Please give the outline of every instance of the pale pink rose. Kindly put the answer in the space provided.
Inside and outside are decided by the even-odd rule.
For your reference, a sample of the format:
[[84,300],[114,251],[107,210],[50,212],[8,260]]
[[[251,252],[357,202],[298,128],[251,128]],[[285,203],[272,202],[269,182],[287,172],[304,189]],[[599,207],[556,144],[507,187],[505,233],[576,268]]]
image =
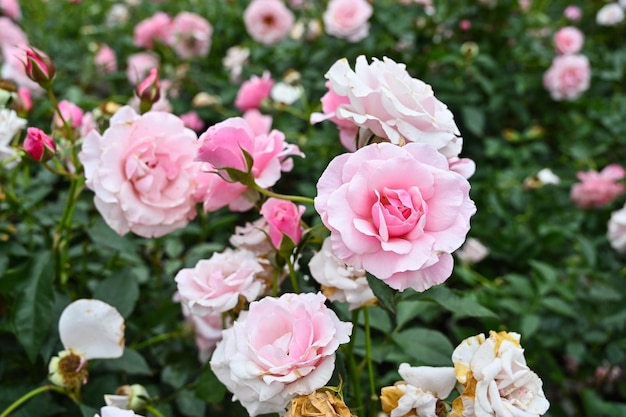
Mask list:
[[63,128],[65,121],[71,128],[76,129],[80,128],[82,125],[82,121],[84,113],[82,109],[73,103],[66,100],[59,101],[59,109],[61,116],[55,112],[53,119],[53,124],[58,128]]
[[466,241],[460,249],[455,252],[458,259],[465,263],[469,264],[473,264],[479,262],[488,256],[490,252],[488,248],[481,242],[478,239],[470,237]]
[[117,59],[114,51],[108,45],[104,44],[100,44],[97,52],[94,58],[94,63],[96,67],[100,69],[104,73],[111,73],[117,71]]
[[364,56],[358,56],[354,72],[345,58],[338,61],[330,68],[326,75],[334,92],[349,99],[349,104],[339,104],[335,113],[337,118],[348,120],[363,130],[397,145],[413,142],[427,143],[449,158],[456,156],[460,153],[462,146],[462,139],[451,113],[446,106],[434,96],[431,86],[409,75],[404,64],[399,64],[388,58],[381,61],[375,58],[370,65]]
[[618,182],[626,178],[626,170],[619,165],[612,164],[605,167],[602,171],[598,172],[593,170],[577,173],[577,177],[581,182],[574,184],[571,189],[570,197],[575,204],[581,208],[598,208],[610,203],[626,192],[626,187],[622,184]]
[[258,109],[250,109],[245,112],[242,117],[247,122],[255,136],[263,135],[264,134],[268,134],[271,130],[272,120],[273,122],[272,116],[268,115],[264,115],[260,113]]
[[244,12],[244,21],[247,32],[255,40],[266,45],[274,44],[283,40],[288,34],[294,22],[294,18],[293,14],[285,5],[282,0],[252,0]]
[[569,20],[573,22],[575,22],[579,21],[582,17],[582,11],[579,6],[572,5],[568,5],[564,10],[563,15]]
[[247,62],[251,51],[247,48],[238,46],[233,46],[228,49],[226,55],[222,61],[224,68],[228,70],[230,74],[230,78],[231,82],[239,81],[241,76],[243,67]]
[[527,367],[523,349],[519,343],[520,335],[512,332],[497,332],[491,331],[488,339],[482,334],[465,339],[454,351],[452,355],[457,381],[467,387],[453,403],[453,408],[461,415],[470,417],[481,416],[518,416],[531,417],[543,415],[549,409],[549,403],[543,392],[541,379]]
[[358,269],[347,265],[333,254],[330,239],[326,238],[323,243],[321,249],[311,259],[308,265],[312,276],[322,287],[322,290],[329,300],[333,301],[348,302],[350,311],[356,309],[376,299],[366,279],[366,271],[362,269]]
[[260,213],[267,221],[269,225],[269,236],[275,248],[280,248],[284,236],[288,236],[295,245],[299,243],[302,236],[302,227],[300,222],[306,208],[302,205],[298,206],[292,202],[275,198],[269,198],[263,204],[261,208]]
[[353,323],[340,321],[335,313],[324,305],[326,299],[322,294],[304,293],[298,294],[286,293],[279,298],[267,297],[250,304],[249,311],[242,313],[231,328],[223,331],[223,339],[219,342],[210,362],[211,369],[217,377],[246,409],[250,416],[268,413],[283,413],[290,399],[301,394],[309,394],[322,387],[331,379],[335,365],[335,353],[340,345],[349,341]]
[[249,80],[244,82],[241,86],[238,92],[234,103],[237,108],[242,111],[253,109],[257,109],[261,104],[263,100],[269,97],[274,81],[268,71],[265,71],[261,78],[255,75]]
[[597,24],[605,26],[611,26],[616,25],[624,20],[625,16],[624,10],[622,8],[618,3],[608,3],[599,10],[596,15],[596,20]]
[[0,32],[2,35],[0,38],[0,48],[6,60],[6,53],[5,48],[10,47],[22,46],[24,50],[28,48],[28,38],[24,31],[14,22],[10,19],[8,17],[0,16]]
[[243,226],[236,226],[235,232],[228,241],[235,247],[241,249],[245,249],[254,253],[258,256],[265,256],[274,250],[270,240],[268,237],[269,233],[269,225],[266,219],[262,217],[251,223],[247,223]]
[[79,158],[85,168],[86,186],[95,192],[94,200],[96,207],[110,227],[122,236],[129,231],[146,238],[162,236],[185,226],[196,214],[196,202],[193,195],[198,166],[193,160],[195,156],[196,136],[194,132],[184,127],[182,120],[172,114],[151,111],[139,116],[130,106],[124,106],[113,115],[109,126],[101,136],[95,129],[85,136]]
[[265,283],[257,278],[257,274],[264,270],[258,262],[254,253],[246,250],[237,250],[227,249],[221,253],[215,253],[208,259],[198,261],[194,268],[183,268],[177,274],[175,279],[182,302],[186,304],[194,314],[203,315],[211,315],[226,312],[237,306],[241,296],[250,302],[255,300],[265,289]]
[[612,248],[619,252],[626,252],[626,207],[621,208],[612,213],[608,223],[608,229],[607,236]]
[[135,26],[133,39],[134,41],[134,45],[140,48],[146,48],[150,49],[154,47],[154,42],[157,41],[165,43],[169,36],[171,24],[171,17],[164,12],[158,11],[152,16],[141,21]]
[[330,0],[323,15],[323,20],[328,34],[340,38],[345,39],[351,42],[357,42],[365,38],[369,32],[369,26],[368,19],[372,16],[373,10],[372,6],[365,0]]
[[315,207],[322,221],[331,232],[332,250],[339,259],[356,268],[363,268],[393,288],[402,291],[407,288],[423,291],[446,280],[451,275],[453,264],[451,253],[461,246],[469,230],[469,220],[476,210],[474,203],[469,197],[469,183],[461,175],[449,170],[447,159],[428,144],[409,143],[401,147],[386,142],[365,146],[354,153],[341,155],[332,160],[317,182],[318,195],[315,199]]
[[583,32],[576,28],[571,26],[560,28],[554,35],[554,42],[556,50],[559,54],[576,54],[582,49],[584,42],[584,36]]
[[322,109],[322,113],[311,113],[310,122],[312,124],[318,123],[325,120],[329,120],[335,124],[340,129],[340,141],[345,148],[352,152],[356,150],[356,139],[359,127],[350,120],[341,119],[336,116],[336,110],[341,105],[349,105],[350,101],[348,97],[339,95],[334,92],[329,81],[325,83],[328,91],[321,99]]
[[563,55],[555,57],[550,68],[545,73],[543,79],[543,83],[553,99],[558,101],[563,100],[574,100],[581,96],[590,86],[591,70],[588,58],[583,55],[570,54],[572,55]]
[[204,127],[204,123],[197,113],[194,111],[190,111],[180,115],[180,118],[184,121],[185,126],[197,132],[201,131]]
[[159,66],[159,60],[157,56],[152,53],[146,52],[142,52],[134,54],[128,56],[126,74],[127,78],[132,85],[136,85],[146,77],[150,70]]
[[17,21],[21,19],[21,9],[18,0],[0,0],[0,11],[6,16],[13,20]]
[[207,56],[211,44],[211,38],[213,31],[211,24],[204,18],[197,14],[189,12],[180,12],[173,20],[171,24],[167,39],[167,44],[173,48],[178,57],[184,59]]

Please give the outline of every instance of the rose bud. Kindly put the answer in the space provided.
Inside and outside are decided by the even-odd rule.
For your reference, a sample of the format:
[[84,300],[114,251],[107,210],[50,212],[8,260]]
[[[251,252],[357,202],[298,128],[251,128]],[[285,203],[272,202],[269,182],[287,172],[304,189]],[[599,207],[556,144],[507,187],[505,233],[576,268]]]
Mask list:
[[30,127],[27,130],[27,135],[23,145],[24,150],[34,159],[40,162],[45,162],[51,159],[56,152],[56,147],[53,139],[41,130],[40,128]]
[[157,68],[152,68],[146,78],[137,85],[135,92],[141,101],[140,105],[142,113],[149,110],[153,104],[160,99],[160,92],[161,86]]
[[44,88],[50,84],[56,73],[56,67],[48,56],[32,49],[27,51],[26,52],[26,57],[25,70],[28,77]]

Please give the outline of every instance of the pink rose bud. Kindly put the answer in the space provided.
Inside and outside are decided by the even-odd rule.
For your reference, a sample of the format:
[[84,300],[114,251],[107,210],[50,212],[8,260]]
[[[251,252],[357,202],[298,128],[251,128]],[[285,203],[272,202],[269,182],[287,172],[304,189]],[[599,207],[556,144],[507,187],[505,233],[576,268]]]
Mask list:
[[145,103],[150,104],[149,108],[153,104],[157,102],[160,98],[160,94],[161,84],[159,79],[158,70],[157,68],[152,68],[147,76],[136,88],[135,92],[142,102],[142,107]]
[[27,135],[23,145],[24,150],[34,159],[40,162],[45,162],[51,159],[56,152],[56,147],[53,139],[41,130],[40,128],[30,127],[27,130]]
[[280,248],[284,235],[288,236],[294,244],[298,244],[302,236],[302,229],[300,223],[301,218],[305,210],[305,206],[296,206],[293,202],[274,198],[270,198],[262,205],[260,213],[266,219],[269,225],[269,235],[273,245],[277,248]]
[[23,87],[19,87],[17,92],[18,98],[18,105],[21,110],[28,112],[32,109],[33,105],[31,94],[30,90]]
[[26,51],[26,57],[25,70],[28,77],[43,87],[49,85],[56,74],[56,70],[55,66],[47,55],[38,52],[33,49]]

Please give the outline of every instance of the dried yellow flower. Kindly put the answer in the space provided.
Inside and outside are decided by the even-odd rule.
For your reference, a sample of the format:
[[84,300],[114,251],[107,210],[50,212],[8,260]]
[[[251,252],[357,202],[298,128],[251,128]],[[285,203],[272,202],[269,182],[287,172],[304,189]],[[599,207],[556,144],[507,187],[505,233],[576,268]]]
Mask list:
[[340,398],[336,396],[329,390],[319,390],[311,394],[300,396],[292,399],[284,417],[358,417],[351,413],[348,407]]

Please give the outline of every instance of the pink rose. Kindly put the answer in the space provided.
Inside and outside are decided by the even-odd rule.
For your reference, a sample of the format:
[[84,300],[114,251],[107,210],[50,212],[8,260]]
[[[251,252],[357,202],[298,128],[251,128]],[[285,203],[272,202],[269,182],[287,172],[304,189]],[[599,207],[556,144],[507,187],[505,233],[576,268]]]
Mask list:
[[354,72],[345,58],[338,61],[325,73],[333,91],[337,94],[348,98],[350,104],[340,104],[336,109],[336,118],[348,120],[363,130],[366,142],[371,134],[397,145],[413,142],[427,143],[449,158],[456,156],[461,152],[462,139],[451,113],[446,106],[435,97],[431,86],[409,75],[404,64],[399,64],[388,58],[381,60],[374,58],[372,64],[368,64],[365,56],[358,56]]
[[21,9],[18,0],[0,0],[0,11],[6,16],[10,18],[15,21],[21,20]]
[[244,22],[247,31],[253,39],[266,45],[274,44],[279,42],[287,36],[294,22],[294,17],[292,13],[281,0],[252,0],[244,12]]
[[29,127],[27,130],[27,135],[23,145],[24,150],[34,159],[37,161],[44,162],[52,158],[56,152],[56,146],[54,140],[39,128]]
[[578,172],[577,177],[581,182],[573,185],[571,190],[570,197],[577,206],[584,209],[588,208],[601,207],[613,201],[618,197],[626,192],[624,185],[616,182],[626,178],[626,171],[620,166],[616,164],[612,164],[607,166],[600,172],[592,170],[585,172]]
[[573,22],[575,22],[579,21],[582,17],[582,11],[579,6],[572,5],[568,5],[564,10],[563,15],[569,20]]
[[263,269],[256,259],[256,255],[250,251],[228,249],[221,253],[215,253],[207,260],[201,260],[192,268],[180,269],[175,278],[182,301],[189,307],[192,313],[200,315],[211,315],[226,312],[237,306],[241,297],[250,302],[255,300],[265,289],[265,283],[256,277]]
[[95,66],[99,68],[103,73],[111,73],[117,71],[117,61],[115,53],[108,45],[104,44],[100,44],[97,52],[94,58],[94,62]]
[[204,123],[197,113],[194,111],[190,111],[180,115],[181,120],[183,120],[185,126],[197,132],[202,130],[204,126]]
[[[4,61],[1,68],[0,74],[0,78],[15,82],[19,88],[26,88],[34,95],[40,95],[45,91],[40,86],[27,75],[25,63],[25,49],[29,47],[27,45],[15,46],[11,46],[7,43],[1,40],[0,42],[3,42],[2,47],[3,57]],[[0,33],[4,34],[1,30],[3,30],[2,25],[0,24]],[[6,20],[10,22],[7,18]]]
[[82,109],[73,103],[66,100],[59,101],[59,110],[63,119],[55,112],[53,119],[53,123],[56,127],[61,128],[64,126],[63,120],[72,128],[77,129],[82,125],[82,121],[84,113]]
[[274,251],[271,242],[268,238],[269,230],[269,225],[266,219],[261,217],[251,223],[247,223],[243,226],[236,226],[235,233],[230,237],[229,241],[234,247],[251,251],[258,256],[265,256]]
[[481,242],[477,239],[469,237],[466,241],[461,248],[454,253],[457,255],[458,259],[465,263],[469,264],[473,264],[479,262],[488,256],[490,252],[488,248]]
[[423,291],[446,280],[452,272],[453,262],[451,253],[461,246],[469,230],[469,219],[475,212],[475,205],[469,197],[469,184],[465,178],[449,169],[447,159],[431,146],[419,143],[410,143],[401,147],[388,143],[379,143],[366,146],[351,154],[343,154],[333,160],[322,174],[317,184],[318,195],[315,199],[315,207],[324,223],[331,232],[332,249],[336,256],[349,265],[367,270],[393,288],[401,291],[410,287],[418,291]]
[[168,14],[159,11],[152,16],[139,22],[134,29],[134,35],[133,39],[136,47],[152,49],[155,41],[159,41],[165,43],[168,37],[170,31],[171,19]]
[[261,208],[260,213],[267,221],[269,225],[269,236],[275,248],[280,248],[284,235],[290,238],[293,243],[297,245],[302,237],[302,227],[300,223],[301,218],[306,208],[303,206],[296,206],[293,202],[274,198],[270,198],[264,202]]
[[545,73],[543,79],[544,86],[549,92],[552,98],[557,101],[564,100],[574,100],[581,96],[583,92],[589,88],[591,75],[591,71],[589,61],[586,56],[581,55],[570,54],[555,57],[550,68]]
[[327,80],[326,85],[329,91],[321,98],[322,110],[323,113],[312,113],[309,121],[313,124],[318,123],[324,120],[329,120],[335,124],[340,129],[340,141],[345,148],[352,152],[356,150],[356,137],[358,132],[358,128],[351,120],[339,119],[336,115],[337,108],[341,105],[349,105],[350,101],[348,97],[339,95],[334,92],[329,82]]
[[331,378],[335,364],[335,353],[340,344],[349,342],[352,324],[340,321],[334,312],[325,306],[325,298],[322,294],[304,293],[298,294],[286,293],[279,298],[267,297],[250,304],[249,312],[243,312],[231,328],[223,331],[223,339],[219,343],[210,362],[211,369],[217,377],[235,396],[247,410],[250,416],[274,412],[283,413],[290,399],[300,394],[309,394],[325,385]]
[[357,42],[365,38],[369,32],[369,25],[368,21],[373,12],[372,6],[365,0],[330,0],[323,15],[323,20],[328,34],[336,37],[345,39],[351,42]]
[[126,74],[127,78],[131,84],[135,85],[142,81],[147,76],[149,71],[154,68],[158,68],[159,64],[159,60],[157,56],[152,53],[144,52],[133,54],[128,57]]
[[167,38],[167,42],[174,50],[178,57],[184,59],[188,59],[196,57],[202,57],[207,55],[211,44],[211,38],[213,29],[210,23],[203,17],[191,12],[180,12],[173,20],[170,27]]
[[271,115],[264,115],[259,112],[258,109],[250,109],[245,112],[242,117],[247,122],[255,136],[266,134],[270,132],[273,119]]
[[613,212],[610,217],[608,225],[607,237],[612,248],[619,252],[626,252],[626,206]]
[[578,29],[571,26],[560,28],[554,35],[554,42],[556,50],[560,54],[573,54],[577,53],[582,49],[584,42],[584,34]]
[[234,105],[240,110],[244,111],[252,109],[256,109],[261,105],[262,101],[270,96],[271,90],[274,84],[274,82],[269,72],[266,70],[261,78],[255,75],[251,77],[252,78],[242,84],[237,94]]
[[130,106],[124,106],[113,115],[109,126],[102,135],[93,129],[85,138],[79,158],[84,166],[87,187],[95,192],[94,200],[96,207],[110,227],[122,236],[129,231],[146,238],[162,236],[185,226],[196,214],[196,202],[193,197],[193,187],[198,168],[194,160],[195,154],[196,136],[194,132],[184,127],[182,120],[172,114],[151,111],[139,116]]

